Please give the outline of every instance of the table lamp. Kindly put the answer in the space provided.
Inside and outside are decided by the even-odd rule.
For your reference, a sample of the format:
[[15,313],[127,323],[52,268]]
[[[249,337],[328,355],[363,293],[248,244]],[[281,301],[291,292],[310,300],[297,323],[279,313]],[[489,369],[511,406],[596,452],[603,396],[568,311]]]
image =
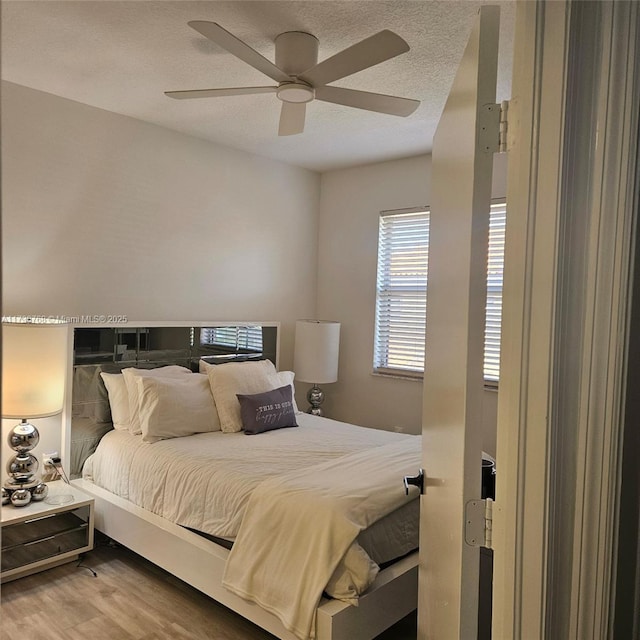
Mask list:
[[336,382],[338,377],[338,369],[340,326],[338,322],[314,320],[297,320],[296,327],[294,353],[294,368],[296,380],[314,384],[306,395],[311,407],[306,411],[311,414],[320,416],[324,415],[321,405],[324,400],[324,393],[318,385]]
[[22,420],[8,433],[8,445],[17,453],[7,461],[6,471],[9,477],[2,485],[2,505],[11,503],[15,506],[24,506],[33,501],[45,500],[49,489],[41,480],[37,473],[39,464],[32,452],[39,441],[39,431],[27,420],[55,415],[61,412],[63,407],[67,364],[67,326],[64,322],[40,318],[3,318],[2,327],[2,417]]

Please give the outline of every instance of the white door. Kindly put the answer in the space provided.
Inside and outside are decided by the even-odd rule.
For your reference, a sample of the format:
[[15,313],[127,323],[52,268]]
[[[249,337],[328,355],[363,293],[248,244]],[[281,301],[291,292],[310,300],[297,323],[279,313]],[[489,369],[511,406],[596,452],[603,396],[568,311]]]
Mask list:
[[474,640],[477,636],[479,549],[465,542],[465,504],[481,496],[481,427],[483,384],[483,352],[488,231],[494,144],[492,127],[488,124],[495,116],[499,8],[484,5],[480,10],[434,138],[427,307],[423,418],[423,464],[425,471],[425,492],[421,499],[421,520],[418,635],[421,640]]

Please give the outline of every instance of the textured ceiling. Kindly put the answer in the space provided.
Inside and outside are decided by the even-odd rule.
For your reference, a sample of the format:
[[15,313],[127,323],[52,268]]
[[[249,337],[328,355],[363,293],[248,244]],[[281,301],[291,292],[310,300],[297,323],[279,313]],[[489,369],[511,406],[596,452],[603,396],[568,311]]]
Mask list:
[[[401,0],[380,2],[373,0],[220,1],[2,0],[1,59],[3,79],[239,149],[319,171],[430,152],[433,134],[480,2]],[[334,83],[338,86],[419,99],[422,103],[416,112],[406,119],[315,101],[308,105],[305,132],[299,136],[277,137],[280,101],[272,94],[178,101],[163,96],[166,90],[266,85],[274,82],[188,27],[188,20],[213,20],[273,61],[275,37],[282,32],[296,30],[312,33],[320,40],[319,61],[383,29],[390,29],[405,39],[412,49],[407,53]],[[497,100],[509,98],[515,6],[513,2],[490,2],[501,6],[501,34]]]

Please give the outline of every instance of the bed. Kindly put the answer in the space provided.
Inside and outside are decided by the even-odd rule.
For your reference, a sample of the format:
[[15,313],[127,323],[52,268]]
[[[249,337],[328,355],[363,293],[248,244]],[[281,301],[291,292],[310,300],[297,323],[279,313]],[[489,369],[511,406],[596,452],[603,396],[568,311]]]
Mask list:
[[[267,393],[292,393],[293,374],[276,371],[278,336],[275,322],[274,346],[269,359],[262,349],[232,355],[203,353],[199,328],[189,327],[189,349],[124,348],[113,344],[113,358],[101,353],[99,363],[92,354],[75,355],[70,433],[70,459],[85,469],[74,482],[96,499],[96,528],[284,640],[313,637],[325,640],[372,638],[417,608],[417,571],[418,507],[417,493],[405,496],[401,479],[420,465],[420,437],[362,428],[294,411],[296,427],[266,428],[248,437],[254,423],[239,431],[229,431],[221,391],[230,371],[259,371],[270,365],[269,375],[277,375]],[[112,388],[106,389],[105,380],[123,380],[132,369],[140,372],[135,384],[153,397],[155,415],[169,416],[176,401],[165,401],[167,393],[209,385],[218,390],[214,404],[224,426],[167,438],[167,419],[141,419],[142,433],[112,426],[118,418],[111,414]],[[286,406],[286,402],[266,405],[261,393],[245,394],[252,411],[257,397],[262,408]],[[180,361],[177,380],[159,380],[158,366],[166,371]],[[225,362],[239,358],[251,362],[212,365],[212,358],[222,355]],[[189,430],[199,421],[198,414],[192,417],[175,428]],[[322,495],[317,504],[310,503],[311,490]],[[235,381],[226,391],[235,397]],[[77,346],[87,336],[73,339]]]

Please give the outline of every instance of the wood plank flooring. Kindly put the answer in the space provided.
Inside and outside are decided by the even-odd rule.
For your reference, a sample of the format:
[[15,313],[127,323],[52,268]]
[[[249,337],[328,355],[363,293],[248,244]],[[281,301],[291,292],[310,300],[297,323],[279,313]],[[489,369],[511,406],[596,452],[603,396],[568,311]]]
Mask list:
[[[27,638],[45,638],[49,640],[275,640],[273,636],[123,547],[111,546],[102,540],[95,549],[85,555],[79,566],[77,561],[2,585],[0,593],[0,639],[5,640],[23,640]],[[412,614],[380,636],[376,640],[416,640],[416,617]],[[96,577],[85,566],[96,572]]]

